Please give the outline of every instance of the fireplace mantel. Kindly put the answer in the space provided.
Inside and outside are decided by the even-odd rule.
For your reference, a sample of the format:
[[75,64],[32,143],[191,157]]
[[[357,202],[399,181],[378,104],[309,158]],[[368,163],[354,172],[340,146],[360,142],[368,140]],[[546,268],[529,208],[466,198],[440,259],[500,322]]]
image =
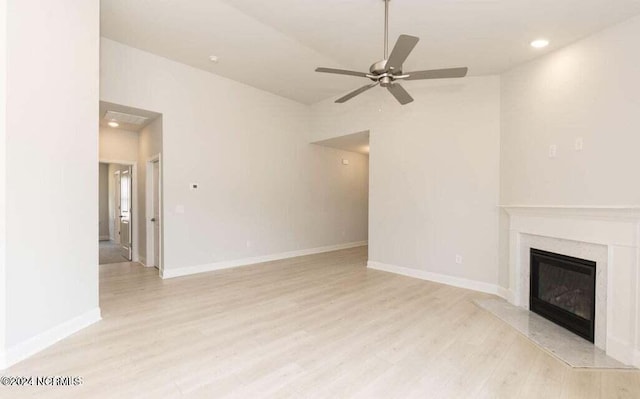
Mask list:
[[602,289],[606,289],[606,321],[604,343],[605,349],[608,355],[622,362],[640,367],[640,275],[639,271],[640,259],[640,206],[588,206],[504,205],[500,207],[509,214],[509,291],[506,296],[509,301],[517,306],[528,307],[523,301],[525,274],[528,273],[529,262],[522,254],[523,241],[529,236],[571,241],[577,243],[602,245],[606,247],[607,270]]
[[610,219],[633,219],[640,220],[640,206],[630,206],[626,205],[614,206],[599,206],[595,205],[591,206],[579,205],[502,205],[498,206],[511,215],[527,215],[542,214],[564,216],[602,217]]

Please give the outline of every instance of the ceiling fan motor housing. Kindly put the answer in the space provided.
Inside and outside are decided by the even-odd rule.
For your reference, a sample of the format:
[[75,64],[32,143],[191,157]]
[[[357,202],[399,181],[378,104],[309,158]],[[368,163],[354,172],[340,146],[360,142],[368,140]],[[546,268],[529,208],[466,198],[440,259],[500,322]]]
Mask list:
[[370,72],[375,77],[371,77],[371,80],[379,82],[382,87],[386,87],[390,86],[395,79],[395,76],[399,76],[402,75],[402,70],[387,69],[387,60],[383,60],[373,64],[370,68]]
[[370,68],[370,72],[375,75],[380,75],[387,72],[387,60],[383,60],[373,64]]

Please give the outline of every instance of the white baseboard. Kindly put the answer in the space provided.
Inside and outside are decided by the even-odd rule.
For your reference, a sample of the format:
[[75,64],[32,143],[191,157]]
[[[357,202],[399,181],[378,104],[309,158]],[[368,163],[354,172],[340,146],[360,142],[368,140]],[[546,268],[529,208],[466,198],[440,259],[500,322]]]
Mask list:
[[514,294],[510,289],[502,287],[503,286],[498,286],[498,295],[500,296],[508,302],[512,304],[514,304]]
[[5,353],[0,355],[0,370],[3,370],[33,355],[84,328],[102,319],[101,318],[100,308],[96,308],[81,315],[56,326],[40,334],[7,349]]
[[624,341],[612,336],[608,333],[606,340],[606,354],[611,357],[625,364],[629,365],[640,366],[639,364],[638,352],[633,349],[633,344]]
[[335,245],[294,251],[235,260],[217,262],[208,264],[185,267],[177,268],[165,268],[162,272],[162,278],[166,279],[219,270],[257,264],[272,261],[285,259],[314,254],[322,253],[363,246],[367,245],[367,241],[355,242]]
[[156,267],[155,265],[151,265],[147,263],[147,261],[145,257],[139,256],[139,258],[138,263],[139,263],[143,266],[147,268],[152,268]]
[[448,285],[472,290],[495,295],[503,297],[503,288],[493,284],[446,275],[427,271],[392,265],[382,263],[373,261],[367,261],[367,267],[373,269],[402,275]]

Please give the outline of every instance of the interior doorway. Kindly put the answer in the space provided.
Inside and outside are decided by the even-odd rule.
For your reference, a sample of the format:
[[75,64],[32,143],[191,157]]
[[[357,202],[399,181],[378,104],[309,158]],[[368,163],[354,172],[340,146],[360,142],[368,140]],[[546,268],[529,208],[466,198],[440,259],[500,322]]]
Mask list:
[[114,199],[115,205],[115,223],[118,224],[118,240],[122,257],[128,261],[132,261],[132,225],[132,214],[133,210],[131,202],[133,178],[132,166],[126,165],[115,172],[116,184],[116,194]]
[[99,223],[100,229],[99,264],[108,264],[134,261],[134,250],[138,236],[134,232],[135,220],[137,220],[137,211],[133,205],[135,201],[136,164],[120,161],[116,162],[104,161],[100,163],[100,219]]
[[342,211],[351,217],[349,224],[343,227],[341,233],[345,238],[346,229],[350,229],[349,238],[368,243],[369,235],[369,198],[370,170],[369,166],[370,148],[370,133],[368,130],[355,133],[338,136],[314,142],[313,144],[334,149],[333,155],[336,161],[333,166],[341,169],[339,181],[349,185],[349,190],[339,190],[344,195],[340,202],[344,205]]

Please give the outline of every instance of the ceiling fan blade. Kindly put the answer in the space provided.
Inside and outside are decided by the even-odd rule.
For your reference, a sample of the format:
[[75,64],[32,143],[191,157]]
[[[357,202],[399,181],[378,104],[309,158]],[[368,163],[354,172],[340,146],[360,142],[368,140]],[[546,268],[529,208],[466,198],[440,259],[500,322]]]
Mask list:
[[343,103],[364,92],[378,85],[378,81],[374,83],[370,84],[362,87],[342,97],[335,101],[335,103]]
[[437,79],[456,78],[461,78],[466,76],[469,68],[463,67],[461,68],[454,68],[444,69],[430,70],[411,72],[406,73],[406,75],[410,75],[405,79],[408,80]]
[[327,73],[345,75],[361,77],[367,77],[366,73],[359,72],[347,70],[328,68],[320,67],[315,69],[316,72]]
[[387,68],[391,69],[392,68],[396,70],[401,70],[404,63],[407,58],[418,42],[420,38],[416,37],[407,35],[400,35],[389,57],[387,64]]
[[396,83],[389,86],[387,88],[400,104],[404,105],[410,103],[414,101],[413,99],[405,89],[400,85]]

